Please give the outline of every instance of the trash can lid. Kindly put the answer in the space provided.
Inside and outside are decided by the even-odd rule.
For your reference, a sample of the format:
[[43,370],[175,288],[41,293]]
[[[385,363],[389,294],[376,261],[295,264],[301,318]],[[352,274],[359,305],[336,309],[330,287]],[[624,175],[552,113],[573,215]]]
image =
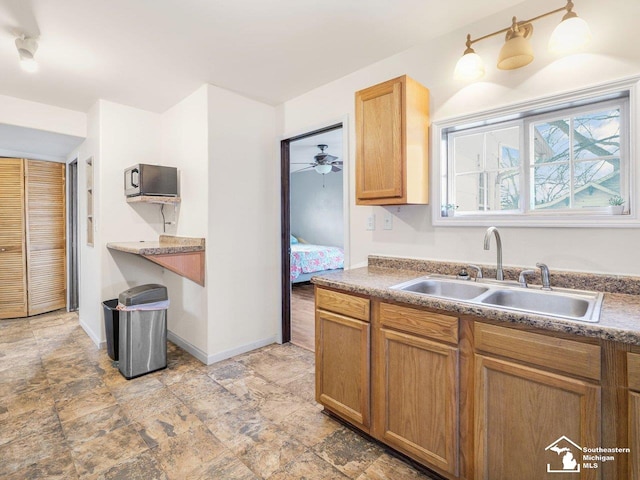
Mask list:
[[131,288],[120,293],[118,302],[126,306],[137,305],[168,300],[167,290],[165,286],[157,284],[147,284]]

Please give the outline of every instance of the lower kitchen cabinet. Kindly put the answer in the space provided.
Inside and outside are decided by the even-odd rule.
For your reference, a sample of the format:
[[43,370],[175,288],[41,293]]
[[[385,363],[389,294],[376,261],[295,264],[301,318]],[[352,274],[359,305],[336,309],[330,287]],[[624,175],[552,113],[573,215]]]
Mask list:
[[316,294],[316,367],[316,400],[331,411],[368,433],[370,424],[370,327],[368,321],[347,316],[338,312],[348,311],[354,314],[354,304],[359,307],[355,310],[362,313],[361,318],[368,318],[368,300],[330,291],[317,289]]
[[[563,365],[560,360],[554,369],[562,373],[552,373],[544,365],[557,353],[560,359],[564,349],[569,370],[580,369],[570,352],[584,349],[599,358],[599,347],[491,325],[476,324],[476,347],[485,351],[475,356],[475,432],[474,439],[476,460],[475,478],[491,480],[533,480],[559,478],[552,470],[558,470],[565,474],[570,469],[581,472],[575,478],[588,479],[600,478],[600,468],[584,468],[580,446],[600,446],[600,386],[591,380],[575,378],[562,374]],[[509,355],[510,350],[515,359],[496,358],[490,354]],[[582,365],[587,375],[595,374],[588,365]],[[561,350],[553,353],[553,348]],[[552,350],[545,351],[545,346]]]
[[[556,479],[575,468],[572,478],[593,480],[623,477],[640,480],[640,348],[524,327],[505,326],[487,319],[452,314],[316,287],[316,399],[327,409],[378,440],[449,479],[456,480],[523,480]],[[618,455],[612,462],[584,459],[581,447],[615,447],[630,447],[630,454]]]
[[631,478],[634,480],[640,480],[640,393],[636,392],[629,392],[628,398],[629,402],[629,446],[631,453]]
[[376,342],[374,360],[374,407],[373,434],[376,438],[419,461],[455,475],[457,474],[458,419],[457,376],[458,352],[455,347],[425,339],[411,334],[381,328],[375,332]]
[[628,425],[629,431],[630,465],[630,476],[632,480],[640,480],[640,353],[633,353],[629,352],[627,355],[627,372],[628,398],[628,413],[629,421]]

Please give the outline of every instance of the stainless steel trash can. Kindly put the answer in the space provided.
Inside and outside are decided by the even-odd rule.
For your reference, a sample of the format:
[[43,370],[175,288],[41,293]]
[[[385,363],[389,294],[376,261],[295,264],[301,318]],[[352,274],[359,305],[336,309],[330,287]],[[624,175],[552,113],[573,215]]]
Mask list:
[[102,302],[104,315],[104,321],[108,355],[113,361],[118,361],[119,345],[119,312],[117,309],[118,299],[112,299]]
[[167,367],[167,350],[166,346],[168,297],[166,287],[156,284],[148,284],[135,287],[120,293],[118,306],[119,312],[119,370],[124,377],[130,379]]

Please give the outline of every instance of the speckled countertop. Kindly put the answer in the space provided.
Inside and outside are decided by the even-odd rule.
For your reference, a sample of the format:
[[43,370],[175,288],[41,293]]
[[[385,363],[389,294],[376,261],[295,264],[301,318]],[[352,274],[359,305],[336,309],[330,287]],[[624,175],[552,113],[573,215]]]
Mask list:
[[205,238],[181,237],[166,235],[160,235],[159,240],[155,241],[121,242],[115,242],[107,243],[107,248],[114,250],[140,255],[152,255],[175,254],[201,251],[205,250]]
[[[313,277],[311,281],[316,285],[336,288],[345,291],[418,306],[422,306],[464,315],[470,315],[508,323],[518,323],[548,330],[633,344],[640,345],[640,296],[627,293],[605,293],[599,323],[589,323],[564,319],[537,314],[531,314],[482,305],[468,303],[390,289],[391,286],[431,273],[449,274],[461,265],[435,262],[389,259],[385,257],[370,257],[368,267],[331,273]],[[566,278],[564,284],[558,286],[597,290],[590,287],[603,281],[598,275],[576,274],[577,285],[568,285],[573,274],[562,272],[555,275]],[[634,277],[616,277],[630,280],[619,290],[624,291],[634,290]],[[430,271],[425,269],[425,265],[431,267]]]

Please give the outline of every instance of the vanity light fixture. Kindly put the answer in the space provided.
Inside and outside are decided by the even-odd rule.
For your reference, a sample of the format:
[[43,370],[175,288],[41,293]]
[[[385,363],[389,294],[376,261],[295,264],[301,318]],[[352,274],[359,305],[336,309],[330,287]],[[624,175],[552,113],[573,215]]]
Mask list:
[[28,72],[34,72],[38,70],[38,65],[34,57],[38,47],[37,39],[30,38],[23,35],[14,40],[18,52],[22,69]]
[[573,12],[574,4],[572,0],[567,0],[566,6],[537,16],[527,20],[519,21],[513,16],[511,26],[475,39],[467,34],[466,48],[463,55],[457,63],[454,75],[456,79],[470,81],[477,80],[484,75],[485,69],[481,57],[472,49],[472,44],[493,36],[506,33],[505,43],[501,49],[498,57],[497,68],[504,70],[510,70],[520,68],[532,62],[534,57],[532,48],[529,40],[533,32],[532,22],[566,10],[561,22],[555,29],[549,41],[549,49],[552,53],[561,54],[571,53],[585,46],[591,40],[591,33],[587,23]]

